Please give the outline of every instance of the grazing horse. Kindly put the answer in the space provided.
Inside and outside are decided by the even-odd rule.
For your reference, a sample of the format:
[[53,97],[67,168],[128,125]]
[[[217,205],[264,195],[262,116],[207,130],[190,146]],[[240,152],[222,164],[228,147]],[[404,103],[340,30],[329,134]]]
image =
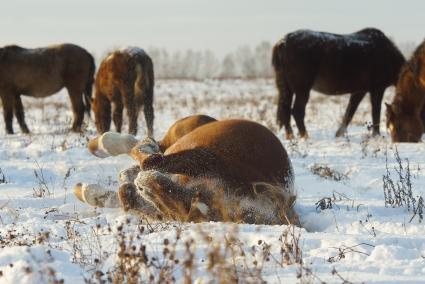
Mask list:
[[72,104],[74,118],[72,126],[72,130],[76,132],[81,131],[84,115],[84,110],[90,117],[90,105],[92,89],[92,85],[94,80],[95,64],[92,55],[82,48],[76,45],[70,44],[61,44],[42,48],[28,49],[13,45],[0,48],[0,96],[3,106],[3,112],[6,130],[7,134],[13,134],[13,114],[14,112],[22,132],[29,133],[24,117],[24,111],[20,95],[25,95],[37,98],[41,98],[52,95],[60,91],[64,86],[67,90]]
[[290,121],[293,93],[296,95],[292,110],[293,115],[301,137],[308,137],[304,121],[306,105],[308,101],[311,89],[329,95],[338,95],[351,93],[350,100],[341,124],[335,136],[343,136],[359,104],[367,92],[370,92],[372,109],[373,135],[379,134],[381,103],[384,92],[387,87],[396,83],[399,71],[405,60],[403,56],[391,40],[386,37],[381,31],[371,28],[367,28],[351,34],[342,35],[306,30],[299,30],[288,34],[273,47],[272,63],[275,71],[276,84],[279,91],[277,121],[280,127],[285,126],[287,140],[293,137]]
[[[138,166],[127,169],[121,173],[120,178],[123,183],[118,191],[119,202],[125,210],[137,210],[150,217],[160,216],[167,219],[198,222],[207,221],[226,221],[250,223],[277,224],[298,223],[298,218],[293,208],[296,196],[293,191],[294,177],[291,163],[285,150],[280,142],[272,132],[260,124],[244,120],[229,120],[215,121],[190,117],[176,122],[165,137],[172,136],[175,128],[186,129],[178,139],[161,153],[161,143],[157,143],[150,138],[140,141],[131,149],[133,142],[127,143],[127,148],[122,147],[123,140],[129,140],[128,136],[110,133],[106,133],[93,142],[91,149],[97,155],[101,148],[103,158],[107,154],[127,153],[139,162]],[[93,205],[104,206],[106,197],[115,196],[111,192],[100,190],[98,185],[83,186],[79,184],[74,190],[79,199]],[[106,144],[104,140],[110,140]]]
[[129,122],[129,133],[133,135],[137,135],[137,122],[139,110],[143,105],[145,118],[147,126],[147,133],[149,137],[153,137],[153,129],[154,111],[153,107],[154,79],[154,75],[153,64],[151,59],[143,49],[133,47],[117,50],[111,53],[102,61],[97,74],[95,84],[95,97],[93,103],[93,108],[95,115],[95,122],[97,129],[100,134],[109,131],[111,122],[111,102],[113,107],[112,116],[117,132],[121,132],[123,111],[124,106],[126,108]]
[[403,67],[396,87],[396,93],[391,105],[386,104],[387,108],[386,114],[387,116],[387,123],[393,142],[419,142],[424,131],[425,111],[425,40],[415,51],[413,55]]

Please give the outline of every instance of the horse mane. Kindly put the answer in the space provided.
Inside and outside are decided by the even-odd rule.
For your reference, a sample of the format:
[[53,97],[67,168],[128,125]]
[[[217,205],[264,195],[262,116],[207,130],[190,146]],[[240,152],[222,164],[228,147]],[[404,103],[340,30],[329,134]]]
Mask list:
[[22,50],[25,49],[17,45],[6,45],[8,46],[4,46],[3,49],[12,51]]
[[385,34],[380,30],[376,28],[371,27],[367,27],[362,29],[354,33],[363,33],[371,35],[380,36],[384,36],[385,38]]
[[8,45],[1,48],[0,49],[0,59],[4,59],[9,53],[11,53],[24,50],[25,49],[17,45]]
[[401,80],[406,73],[406,72],[410,72],[416,76],[418,76],[419,68],[420,66],[417,64],[420,62],[420,58],[425,55],[425,39],[415,50],[412,54],[410,58],[403,66],[399,74],[399,80]]

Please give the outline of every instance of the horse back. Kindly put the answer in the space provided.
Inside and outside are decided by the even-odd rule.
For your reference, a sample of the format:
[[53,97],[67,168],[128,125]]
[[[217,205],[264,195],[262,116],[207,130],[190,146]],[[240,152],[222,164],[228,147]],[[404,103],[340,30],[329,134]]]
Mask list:
[[143,98],[139,99],[142,96],[144,89],[148,88],[153,89],[154,84],[153,65],[151,58],[141,49],[137,48],[126,48],[117,50],[109,54],[102,62],[99,68],[96,78],[96,89],[103,93],[111,98],[119,99],[121,97],[120,93],[134,93],[139,103],[143,103]]
[[165,156],[170,155],[181,156],[182,159],[190,160],[189,164],[195,172],[199,169],[204,169],[210,174],[224,178],[226,180],[233,180],[245,184],[259,182],[287,184],[292,183],[288,180],[288,176],[292,178],[292,168],[286,152],[279,140],[272,132],[265,127],[257,123],[249,121],[232,119],[212,122],[208,123],[193,130],[178,140],[164,152]]
[[206,115],[192,115],[179,120],[174,123],[169,129],[163,138],[159,143],[160,148],[163,153],[167,149],[182,137],[189,133],[195,129],[201,126],[211,122],[216,121],[216,119]]
[[284,70],[292,88],[296,90],[308,90],[312,88],[326,94],[341,94],[349,92],[364,91],[379,87],[385,87],[396,82],[397,76],[404,59],[400,52],[388,38],[380,30],[368,28],[351,34],[342,35],[308,30],[300,30],[287,34],[283,41],[279,42],[278,50],[273,53],[280,53],[274,58],[280,58],[280,62],[274,63],[276,69],[276,65]]
[[77,83],[80,89],[84,88],[94,63],[92,56],[84,49],[76,45],[70,44],[61,44],[40,48],[24,48],[17,46],[7,46],[0,49],[0,83],[4,87],[12,89],[16,92],[37,97],[47,96],[57,92],[63,87]]

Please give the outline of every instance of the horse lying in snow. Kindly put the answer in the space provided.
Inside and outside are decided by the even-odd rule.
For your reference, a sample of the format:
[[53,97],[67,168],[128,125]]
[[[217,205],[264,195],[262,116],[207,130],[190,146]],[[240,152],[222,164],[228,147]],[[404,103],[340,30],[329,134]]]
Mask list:
[[95,206],[122,207],[126,210],[138,210],[147,217],[196,222],[209,221],[227,221],[248,223],[277,224],[298,223],[298,218],[293,207],[296,198],[293,189],[294,178],[291,163],[284,148],[276,136],[262,125],[247,120],[224,120],[220,121],[204,116],[193,116],[178,121],[172,126],[162,141],[156,143],[151,137],[138,142],[133,136],[113,133],[106,133],[90,142],[89,149],[94,155],[101,157],[126,153],[135,159],[139,164],[121,172],[120,179],[122,183],[117,194],[111,191],[104,190],[97,185],[86,185],[78,184],[75,189],[76,196],[81,200]]

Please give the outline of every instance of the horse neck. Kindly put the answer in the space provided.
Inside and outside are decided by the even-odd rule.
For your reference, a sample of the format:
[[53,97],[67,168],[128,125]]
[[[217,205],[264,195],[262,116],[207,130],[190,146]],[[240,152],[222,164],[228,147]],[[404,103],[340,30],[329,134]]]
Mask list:
[[404,108],[409,109],[421,110],[423,105],[425,101],[425,89],[421,88],[417,80],[410,69],[406,69],[401,72],[400,77],[396,89],[396,93],[394,103],[398,104]]

